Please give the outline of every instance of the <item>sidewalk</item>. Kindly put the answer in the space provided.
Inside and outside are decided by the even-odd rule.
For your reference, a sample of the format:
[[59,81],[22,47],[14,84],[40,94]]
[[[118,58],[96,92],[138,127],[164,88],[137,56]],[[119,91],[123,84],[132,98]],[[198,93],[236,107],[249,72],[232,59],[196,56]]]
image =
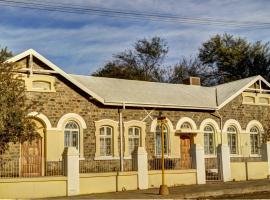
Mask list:
[[265,179],[263,180],[257,180],[236,182],[218,183],[210,183],[203,185],[196,185],[184,186],[172,187],[168,190],[170,190],[170,195],[166,196],[162,196],[158,195],[158,188],[144,190],[140,190],[119,192],[109,193],[95,194],[75,196],[71,197],[66,197],[74,199],[76,198],[83,199],[85,198],[90,199],[152,199],[163,198],[170,199],[196,198],[213,197],[225,195],[245,194],[257,192],[266,192],[266,191],[270,192],[270,180]]

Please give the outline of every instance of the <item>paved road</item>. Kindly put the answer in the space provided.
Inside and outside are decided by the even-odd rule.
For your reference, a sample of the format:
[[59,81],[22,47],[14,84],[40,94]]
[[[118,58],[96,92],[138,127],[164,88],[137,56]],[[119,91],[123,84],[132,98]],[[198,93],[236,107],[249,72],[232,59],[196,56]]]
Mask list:
[[[162,199],[160,198],[170,199],[199,198],[208,199],[212,198],[217,199],[230,199],[234,198],[241,199],[255,199],[270,198],[270,180],[264,178],[264,180],[233,182],[205,184],[206,185],[195,185],[172,187],[170,189],[170,195],[166,196],[162,196],[158,195],[158,188],[153,188],[145,190],[137,190],[120,192],[116,192],[97,194],[82,195],[70,197],[59,198],[64,199]],[[238,195],[232,195],[234,194],[240,194]]]
[[244,194],[238,195],[234,195],[232,196],[226,195],[215,197],[213,198],[222,199],[270,199],[270,192],[257,192],[259,193]]

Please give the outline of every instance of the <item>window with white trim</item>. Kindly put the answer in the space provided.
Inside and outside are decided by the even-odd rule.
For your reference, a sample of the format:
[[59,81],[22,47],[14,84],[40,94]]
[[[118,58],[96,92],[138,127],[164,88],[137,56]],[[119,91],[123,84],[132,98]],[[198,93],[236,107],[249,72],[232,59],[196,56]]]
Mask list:
[[100,129],[100,156],[112,156],[112,151],[113,141],[112,137],[113,133],[113,131],[112,127],[108,126],[102,126]]
[[[157,156],[161,156],[162,152],[162,139],[161,126],[158,125],[156,129],[156,139],[155,137],[156,145],[156,154]],[[163,129],[164,137],[164,155],[168,155],[169,150],[168,131],[167,127],[164,125],[162,125]]]
[[228,145],[230,149],[230,154],[237,154],[237,131],[235,127],[233,126],[229,126],[227,129]]
[[77,150],[79,150],[79,146],[80,130],[79,125],[75,122],[74,121],[70,121],[65,125],[64,134],[64,146],[67,147],[76,147]]
[[212,126],[208,125],[206,127],[205,125],[204,132],[204,151],[205,155],[211,155],[215,153],[215,143],[214,130]]
[[135,151],[137,150],[140,144],[140,140],[141,130],[139,127],[130,127],[128,130],[128,137],[129,153],[130,155]]
[[260,136],[259,129],[256,127],[252,127],[250,130],[250,138],[251,150],[251,154],[259,154],[260,152],[259,153],[260,145]]

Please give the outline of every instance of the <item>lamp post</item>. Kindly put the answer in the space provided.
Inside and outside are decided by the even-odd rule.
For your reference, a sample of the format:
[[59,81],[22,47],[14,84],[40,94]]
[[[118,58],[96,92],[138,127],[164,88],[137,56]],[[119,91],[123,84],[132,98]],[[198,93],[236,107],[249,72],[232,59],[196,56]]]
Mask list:
[[169,190],[166,184],[165,183],[165,175],[164,170],[165,172],[164,153],[164,132],[163,127],[165,123],[166,125],[166,118],[164,115],[163,117],[161,113],[160,114],[158,118],[158,123],[160,124],[161,132],[162,154],[161,163],[162,161],[162,185],[160,185],[159,194],[162,195],[167,195],[169,194]]

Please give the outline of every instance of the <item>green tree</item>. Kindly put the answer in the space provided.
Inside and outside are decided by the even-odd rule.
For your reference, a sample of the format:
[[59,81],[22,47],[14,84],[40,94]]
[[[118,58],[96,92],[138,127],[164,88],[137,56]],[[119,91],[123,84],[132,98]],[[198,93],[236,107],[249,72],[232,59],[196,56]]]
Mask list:
[[34,139],[38,134],[35,130],[35,125],[31,119],[27,117],[28,109],[26,96],[25,91],[25,87],[20,75],[16,73],[17,69],[14,63],[8,63],[2,62],[8,58],[12,53],[5,48],[0,51],[1,60],[0,65],[0,128],[0,154],[3,154],[9,148],[9,144],[12,143],[21,142]]
[[168,52],[168,47],[166,42],[162,39],[158,37],[154,37],[149,40],[145,39],[139,40],[134,44],[134,49],[125,51],[120,53],[113,56],[114,60],[109,62],[102,68],[92,74],[92,75],[96,76],[129,79],[151,81],[163,81],[163,77],[164,71],[161,66],[165,57]]
[[167,73],[167,81],[170,83],[178,83],[182,84],[184,79],[188,78],[189,77],[200,77],[202,85],[211,85],[213,84],[209,78],[213,72],[212,69],[207,66],[202,64],[200,60],[197,57],[193,58],[187,58],[183,57],[179,62],[179,63],[170,68],[168,72]]
[[234,36],[229,34],[225,34],[221,35],[216,35],[209,39],[211,40],[206,41],[199,50],[199,58],[202,64],[212,68],[214,72],[211,77],[216,79],[217,83],[222,83],[252,76],[257,75],[261,75],[269,81],[270,81],[270,75],[269,71],[270,65],[270,58],[269,43],[263,43],[259,41],[252,43],[243,38]]

